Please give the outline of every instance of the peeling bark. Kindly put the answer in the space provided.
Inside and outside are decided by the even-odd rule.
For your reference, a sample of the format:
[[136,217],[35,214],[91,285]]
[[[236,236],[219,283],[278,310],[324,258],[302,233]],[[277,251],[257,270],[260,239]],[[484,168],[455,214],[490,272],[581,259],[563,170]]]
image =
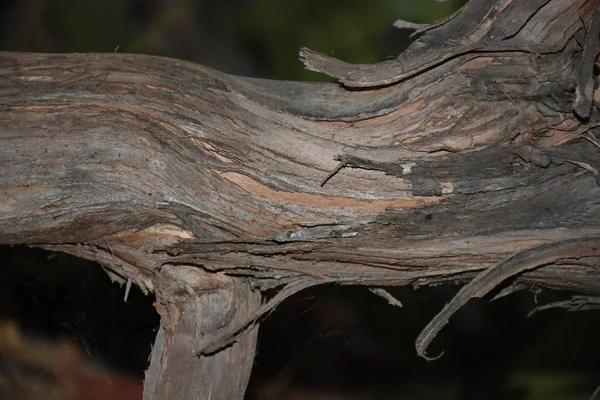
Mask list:
[[[116,279],[132,281],[147,291],[156,291],[163,321],[147,382],[146,398],[173,398],[173,378],[205,374],[201,380],[186,379],[185,396],[233,387],[230,398],[241,397],[250,366],[257,319],[289,295],[311,285],[329,283],[375,286],[430,285],[471,280],[488,291],[502,285],[500,295],[532,286],[571,290],[595,296],[600,292],[597,250],[592,243],[600,234],[599,142],[594,135],[600,120],[594,99],[593,65],[597,55],[598,10],[593,0],[473,0],[453,16],[431,27],[418,27],[421,36],[396,59],[373,65],[351,65],[305,49],[300,52],[307,67],[337,77],[342,84],[283,82],[231,76],[192,63],[156,57],[118,54],[0,54],[0,243],[41,246],[100,261]],[[535,253],[535,261],[505,285],[507,275],[485,280],[510,260]],[[224,366],[242,358],[239,374],[229,383],[220,379]],[[260,307],[256,290],[279,289],[279,294]],[[586,251],[574,246],[564,250],[561,243],[580,243]],[[236,310],[227,323],[219,322],[232,310]],[[183,267],[187,274],[170,272]],[[531,249],[548,249],[542,255]]]
[[260,294],[252,291],[247,282],[228,279],[227,286],[223,289],[206,292],[200,295],[187,294],[179,301],[170,300],[167,307],[161,311],[162,323],[153,348],[150,367],[146,372],[144,399],[237,399],[242,399],[249,379],[254,357],[258,330],[254,328],[239,338],[239,341],[213,354],[206,356],[195,356],[189,349],[214,341],[215,337],[222,328],[243,319],[260,305]]

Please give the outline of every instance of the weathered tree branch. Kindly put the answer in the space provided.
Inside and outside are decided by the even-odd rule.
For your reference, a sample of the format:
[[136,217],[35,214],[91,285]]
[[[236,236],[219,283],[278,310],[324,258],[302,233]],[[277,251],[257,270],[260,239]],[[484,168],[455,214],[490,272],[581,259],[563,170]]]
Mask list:
[[[337,77],[342,84],[280,82],[231,76],[188,62],[155,57],[115,54],[75,54],[65,55],[0,53],[0,243],[40,246],[99,261],[118,279],[132,281],[145,290],[157,293],[163,323],[147,379],[146,398],[189,398],[192,393],[224,399],[242,395],[251,364],[258,318],[288,295],[307,286],[324,283],[368,285],[430,285],[467,280],[534,246],[555,249],[556,243],[592,243],[583,254],[578,246],[530,264],[502,293],[534,285],[591,294],[600,293],[596,240],[600,232],[599,157],[593,134],[600,121],[589,88],[597,40],[597,17],[592,0],[472,1],[456,15],[428,29],[397,59],[374,65],[350,65],[307,50],[300,52],[307,67]],[[216,377],[236,362],[240,365],[230,392]],[[259,291],[280,288],[279,295],[259,307]],[[208,376],[191,384],[183,371],[192,366]],[[479,278],[488,293],[509,275],[493,282]],[[422,353],[438,331],[431,331],[418,349]],[[183,396],[173,397],[173,388],[184,385]],[[469,292],[456,305],[484,292]]]

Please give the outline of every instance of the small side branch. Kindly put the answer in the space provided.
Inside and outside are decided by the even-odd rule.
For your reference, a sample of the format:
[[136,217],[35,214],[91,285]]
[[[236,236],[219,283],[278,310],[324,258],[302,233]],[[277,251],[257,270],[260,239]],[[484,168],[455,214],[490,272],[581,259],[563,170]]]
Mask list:
[[219,337],[204,346],[194,354],[198,357],[205,356],[213,354],[234,343],[247,331],[253,328],[259,319],[272,310],[284,300],[289,297],[302,290],[315,285],[328,282],[329,281],[318,280],[310,278],[305,278],[289,284],[281,290],[270,300],[259,309],[250,315],[240,323],[235,325],[228,329]]

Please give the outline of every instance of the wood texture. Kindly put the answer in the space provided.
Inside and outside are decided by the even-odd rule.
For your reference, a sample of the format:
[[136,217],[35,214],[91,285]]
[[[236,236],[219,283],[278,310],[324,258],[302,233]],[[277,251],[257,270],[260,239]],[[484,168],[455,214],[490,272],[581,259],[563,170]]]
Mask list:
[[[305,49],[300,53],[307,67],[337,77],[342,84],[282,82],[231,76],[184,61],[129,54],[0,54],[0,243],[41,246],[100,261],[115,277],[161,295],[186,286],[185,275],[167,274],[171,266],[187,266],[202,274],[175,304],[178,312],[203,299],[222,279],[247,280],[255,290],[280,289],[285,295],[306,284],[431,285],[468,280],[517,253],[547,243],[600,235],[599,145],[594,135],[600,120],[589,90],[590,68],[582,68],[588,32],[596,2],[589,0],[472,0],[460,12],[435,26],[419,28],[421,36],[396,59],[373,65],[351,65]],[[517,276],[504,291],[537,286],[599,294],[600,273],[591,257],[578,258],[577,253]],[[262,310],[252,301],[240,311],[248,317],[220,326],[212,344],[181,341],[198,324],[186,318],[178,325],[166,318],[158,339],[177,343],[154,351],[152,368],[162,364],[154,359],[166,348],[192,353],[208,348],[216,351],[251,330]],[[592,105],[585,121],[574,114],[574,103]],[[151,382],[161,373],[152,369],[149,385],[153,393],[168,393]],[[204,383],[185,393],[209,390]]]
[[[260,294],[252,291],[247,282],[230,280],[224,289],[210,291],[196,296],[190,302],[190,296],[185,296],[182,303],[169,301],[167,308],[161,312],[162,322],[152,353],[151,364],[146,373],[145,382],[144,399],[184,400],[198,398],[217,400],[242,399],[249,379],[253,362],[258,330],[254,328],[239,338],[239,342],[208,356],[196,356],[190,352],[190,347],[201,346],[205,343],[213,341],[222,327],[242,320],[260,304]],[[174,316],[178,321],[173,321]]]

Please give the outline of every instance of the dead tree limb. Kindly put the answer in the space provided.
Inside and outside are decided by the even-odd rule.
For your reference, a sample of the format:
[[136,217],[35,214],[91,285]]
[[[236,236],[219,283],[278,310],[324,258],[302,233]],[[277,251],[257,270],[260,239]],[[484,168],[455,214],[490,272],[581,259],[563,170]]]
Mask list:
[[[146,399],[242,398],[252,361],[258,319],[287,296],[309,286],[323,283],[366,286],[428,285],[473,280],[448,307],[453,308],[502,285],[502,294],[531,286],[573,290],[590,296],[600,293],[600,273],[597,268],[600,226],[599,147],[595,134],[600,123],[594,95],[598,23],[596,0],[473,0],[453,16],[431,27],[418,27],[420,37],[396,59],[373,65],[351,65],[305,49],[300,52],[306,67],[336,77],[341,84],[282,82],[230,76],[192,63],[156,57],[116,54],[0,54],[0,243],[39,246],[99,261],[116,278],[156,293],[162,325],[147,376]],[[421,355],[453,312],[443,311],[416,343]],[[260,291],[279,288],[279,294],[260,305]]]

